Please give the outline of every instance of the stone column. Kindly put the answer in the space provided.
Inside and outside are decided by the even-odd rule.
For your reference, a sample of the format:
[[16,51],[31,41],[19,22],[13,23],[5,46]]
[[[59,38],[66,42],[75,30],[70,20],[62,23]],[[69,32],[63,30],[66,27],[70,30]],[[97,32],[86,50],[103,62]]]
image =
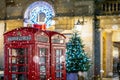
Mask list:
[[120,61],[120,45],[118,48],[119,53],[118,54],[118,58]]
[[94,21],[94,26],[93,31],[94,29],[94,36],[93,34],[94,38],[94,75],[95,77],[100,76],[100,70],[101,64],[100,66],[101,57],[101,53],[100,55],[101,51],[101,40],[100,42],[101,38],[101,34],[99,30],[100,25],[100,21],[101,20],[97,19],[96,15],[94,15],[94,19],[93,23]]
[[100,70],[101,64],[100,66],[101,56],[100,52],[101,53],[100,49],[101,51],[100,47],[101,49],[100,43],[101,45],[100,40],[101,40],[100,35],[100,31],[96,30],[93,31],[95,31],[94,36],[94,76],[100,76]]
[[105,49],[106,57],[106,77],[112,76],[113,74],[113,60],[112,47],[113,43],[112,45],[112,32],[106,32],[106,51]]

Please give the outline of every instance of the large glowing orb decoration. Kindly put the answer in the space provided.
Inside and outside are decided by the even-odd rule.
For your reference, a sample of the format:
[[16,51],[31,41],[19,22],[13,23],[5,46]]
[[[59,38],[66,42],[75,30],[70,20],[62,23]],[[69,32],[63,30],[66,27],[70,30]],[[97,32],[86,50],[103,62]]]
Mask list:
[[39,24],[43,23],[46,24],[46,28],[49,28],[52,22],[52,19],[55,15],[53,7],[51,5],[44,1],[39,1],[32,3],[26,10],[24,16],[24,26],[27,24]]

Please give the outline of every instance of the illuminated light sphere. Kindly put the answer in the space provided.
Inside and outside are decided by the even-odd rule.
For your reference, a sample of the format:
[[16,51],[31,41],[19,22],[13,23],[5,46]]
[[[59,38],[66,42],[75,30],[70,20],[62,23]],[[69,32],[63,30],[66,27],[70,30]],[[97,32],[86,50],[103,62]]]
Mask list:
[[33,59],[34,63],[39,63],[39,57],[38,56],[34,56]]
[[38,17],[39,19],[38,15],[39,16],[39,15],[44,13],[46,15],[44,16],[40,16],[41,17],[40,18],[45,17],[44,22],[45,25],[46,23],[46,26],[48,29],[52,22],[52,19],[55,15],[53,7],[51,5],[44,1],[37,1],[33,3],[26,9],[24,16],[24,23],[33,24],[39,24]]

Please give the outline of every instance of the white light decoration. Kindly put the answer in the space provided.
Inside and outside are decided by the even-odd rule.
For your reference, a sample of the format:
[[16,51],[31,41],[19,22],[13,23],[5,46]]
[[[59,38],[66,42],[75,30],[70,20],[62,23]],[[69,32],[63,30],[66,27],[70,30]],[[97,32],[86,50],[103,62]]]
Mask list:
[[44,1],[39,1],[32,3],[26,10],[24,16],[24,24],[27,24],[25,23],[30,24],[39,24],[38,17],[39,14],[44,13],[45,14],[45,18],[44,23],[46,24],[46,28],[49,28],[52,22],[52,19],[55,15],[53,7],[51,5]]
[[39,63],[40,58],[39,57],[35,55],[33,58],[33,60],[35,63]]

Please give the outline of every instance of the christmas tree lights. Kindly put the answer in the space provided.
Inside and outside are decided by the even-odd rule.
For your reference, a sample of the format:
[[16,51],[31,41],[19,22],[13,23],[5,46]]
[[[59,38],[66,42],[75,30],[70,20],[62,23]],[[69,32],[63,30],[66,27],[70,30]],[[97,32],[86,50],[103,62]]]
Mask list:
[[66,59],[66,66],[67,72],[75,72],[82,71],[80,72],[88,71],[88,68],[89,70],[91,63],[90,65],[90,60],[85,53],[84,48],[83,50],[84,46],[82,43],[82,40],[80,38],[77,33],[73,33],[72,37],[71,38],[67,44],[66,48],[67,46]]

